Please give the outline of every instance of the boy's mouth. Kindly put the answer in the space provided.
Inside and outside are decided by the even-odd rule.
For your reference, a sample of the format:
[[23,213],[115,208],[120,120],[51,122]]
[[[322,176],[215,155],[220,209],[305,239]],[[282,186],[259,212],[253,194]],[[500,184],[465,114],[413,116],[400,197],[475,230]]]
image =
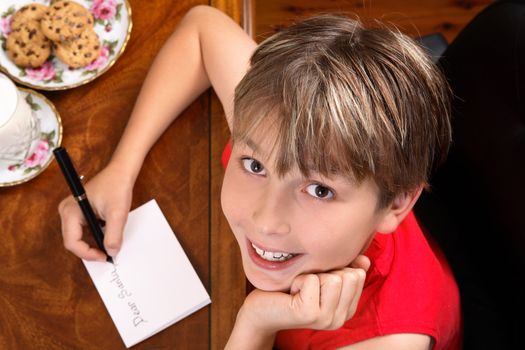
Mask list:
[[253,243],[251,243],[251,245],[254,249],[258,256],[267,261],[274,262],[283,262],[288,260],[297,255],[295,254],[283,252],[276,252],[266,251],[263,249],[257,246]]

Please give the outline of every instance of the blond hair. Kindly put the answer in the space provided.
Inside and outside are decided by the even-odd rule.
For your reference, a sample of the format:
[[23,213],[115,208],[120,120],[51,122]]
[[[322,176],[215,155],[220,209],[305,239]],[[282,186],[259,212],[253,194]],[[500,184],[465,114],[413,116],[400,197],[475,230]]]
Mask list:
[[233,142],[245,141],[255,132],[264,132],[270,127],[278,131],[275,145],[276,157],[276,170],[281,176],[295,166],[307,177],[312,170],[327,176],[341,174],[359,183],[366,178],[372,178],[380,188],[379,206],[383,207],[389,204],[397,194],[408,192],[427,182],[428,176],[436,159],[440,161],[446,156],[451,138],[449,115],[449,88],[441,73],[425,52],[411,39],[398,31],[383,26],[366,28],[359,21],[340,16],[325,15],[308,19],[283,30],[264,41],[252,55],[250,69],[235,90],[234,115],[232,133]]

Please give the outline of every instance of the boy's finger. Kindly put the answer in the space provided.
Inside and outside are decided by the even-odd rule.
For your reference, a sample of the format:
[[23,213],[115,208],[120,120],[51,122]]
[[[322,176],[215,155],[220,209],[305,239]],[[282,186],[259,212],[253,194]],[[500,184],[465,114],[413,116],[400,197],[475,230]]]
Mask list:
[[104,245],[107,252],[109,256],[115,257],[120,249],[122,243],[123,233],[124,228],[127,220],[128,213],[120,211],[112,211],[107,215],[105,217],[106,224],[105,228]]
[[319,277],[314,274],[306,274],[297,276],[292,283],[290,294],[294,296],[296,295],[300,298],[301,302],[314,305],[319,305],[320,285]]
[[337,273],[340,277],[342,281],[341,294],[337,308],[334,321],[336,328],[341,327],[348,318],[350,308],[352,307],[352,302],[354,299],[359,283],[359,273],[355,271],[355,269],[348,268],[344,268],[344,269],[333,272]]
[[291,309],[291,314],[296,316],[290,322],[298,325],[302,325],[306,326],[317,319],[320,308],[320,278],[315,274],[298,275],[292,283],[291,292],[292,298],[289,306]]
[[346,319],[349,319],[353,317],[357,309],[364,285],[366,278],[366,274],[365,270],[359,269],[355,269],[354,272],[357,276],[358,280],[355,284],[355,291],[353,294],[353,299],[348,310],[347,314]]
[[107,257],[106,256],[103,252],[98,249],[95,248],[90,246],[85,242],[83,241],[79,241],[77,245],[77,252],[74,253],[80,257],[82,253],[82,259],[92,261],[97,261],[106,262]]
[[335,317],[336,310],[340,300],[343,283],[341,276],[334,273],[319,273],[320,285],[320,305],[321,315],[320,326],[323,328],[331,328]]
[[102,252],[89,246],[87,243],[82,240],[83,228],[82,223],[85,221],[79,209],[78,211],[70,211],[70,214],[66,215],[61,215],[61,221],[63,240],[65,248],[77,256],[83,259],[90,260],[105,261],[106,257]]

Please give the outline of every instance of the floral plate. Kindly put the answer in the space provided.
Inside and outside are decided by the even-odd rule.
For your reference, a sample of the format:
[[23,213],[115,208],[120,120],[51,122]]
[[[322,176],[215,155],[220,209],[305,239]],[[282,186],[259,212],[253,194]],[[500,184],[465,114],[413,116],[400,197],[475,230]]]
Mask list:
[[113,65],[123,52],[129,39],[132,27],[131,10],[128,0],[74,0],[90,10],[95,20],[94,29],[99,36],[102,47],[99,57],[89,65],[82,68],[74,69],[70,68],[53,55],[39,68],[22,68],[15,65],[7,56],[5,46],[5,41],[11,30],[12,15],[21,7],[30,3],[40,3],[49,5],[53,0],[0,0],[0,69],[6,73],[15,81],[23,85],[42,90],[63,90],[79,86],[88,83],[104,73]]
[[0,187],[4,187],[11,186],[23,183],[32,179],[44,171],[52,161],[52,150],[56,147],[60,146],[62,138],[62,127],[60,115],[51,102],[42,95],[29,89],[19,88],[32,110],[35,117],[39,120],[41,130],[39,143],[34,152],[22,162],[17,164],[12,164],[5,168],[0,169]]

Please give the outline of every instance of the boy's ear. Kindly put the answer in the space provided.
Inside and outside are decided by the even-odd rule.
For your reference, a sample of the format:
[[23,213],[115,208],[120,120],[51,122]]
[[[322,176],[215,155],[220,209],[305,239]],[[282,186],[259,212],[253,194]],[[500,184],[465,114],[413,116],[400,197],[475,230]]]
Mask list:
[[394,232],[399,225],[414,206],[423,189],[423,186],[419,186],[418,188],[410,192],[397,195],[389,206],[382,210],[380,222],[376,230],[377,232],[386,234]]

